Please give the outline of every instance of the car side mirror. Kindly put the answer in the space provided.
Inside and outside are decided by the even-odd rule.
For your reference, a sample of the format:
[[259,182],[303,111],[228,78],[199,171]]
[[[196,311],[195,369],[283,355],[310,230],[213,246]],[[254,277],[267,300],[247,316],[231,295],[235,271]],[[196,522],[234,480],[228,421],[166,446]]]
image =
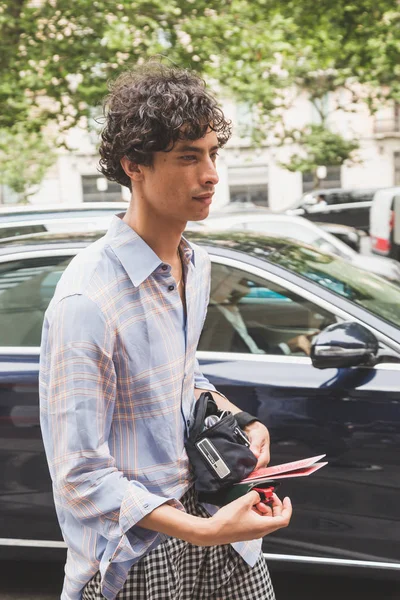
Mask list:
[[339,323],[328,326],[313,339],[312,343],[310,356],[314,367],[321,369],[328,368],[342,368],[374,364],[376,360],[378,352],[379,344],[377,339],[371,331],[359,323],[351,321]]

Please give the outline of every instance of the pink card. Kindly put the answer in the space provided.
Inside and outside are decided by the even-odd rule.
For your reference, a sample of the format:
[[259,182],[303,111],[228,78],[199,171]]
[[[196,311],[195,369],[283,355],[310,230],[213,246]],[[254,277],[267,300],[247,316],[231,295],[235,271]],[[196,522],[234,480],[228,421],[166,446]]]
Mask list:
[[241,481],[244,482],[262,479],[275,479],[287,477],[304,476],[312,473],[328,463],[327,462],[319,463],[316,462],[327,455],[325,454],[321,455],[269,467],[260,468],[252,472],[246,479]]

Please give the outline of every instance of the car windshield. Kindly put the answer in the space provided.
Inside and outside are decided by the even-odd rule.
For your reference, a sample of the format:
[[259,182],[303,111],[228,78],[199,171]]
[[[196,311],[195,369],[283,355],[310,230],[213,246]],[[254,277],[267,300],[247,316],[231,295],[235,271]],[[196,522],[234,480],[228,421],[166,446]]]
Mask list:
[[300,275],[363,307],[376,315],[400,327],[400,287],[385,280],[371,273],[357,267],[348,262],[329,254],[323,254],[312,247],[289,245],[277,247],[275,251],[268,255],[268,260]]

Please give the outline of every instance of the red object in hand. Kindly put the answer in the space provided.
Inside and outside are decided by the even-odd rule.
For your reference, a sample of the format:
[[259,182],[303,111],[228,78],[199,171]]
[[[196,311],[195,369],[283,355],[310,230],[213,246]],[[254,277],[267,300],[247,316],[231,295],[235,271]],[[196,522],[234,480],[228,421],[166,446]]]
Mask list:
[[260,496],[261,502],[268,504],[272,502],[273,498],[273,494],[275,489],[274,487],[263,488],[253,487],[255,488],[251,488],[256,491]]

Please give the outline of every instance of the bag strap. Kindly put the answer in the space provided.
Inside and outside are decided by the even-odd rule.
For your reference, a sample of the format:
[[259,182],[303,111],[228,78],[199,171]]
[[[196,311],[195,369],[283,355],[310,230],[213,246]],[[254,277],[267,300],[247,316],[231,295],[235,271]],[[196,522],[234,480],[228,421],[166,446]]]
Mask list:
[[203,431],[204,427],[204,422],[207,415],[213,414],[217,414],[218,410],[217,404],[215,402],[211,393],[209,392],[202,392],[199,398],[196,403],[195,407],[194,416],[194,421],[189,434],[189,439],[196,439],[199,434]]

